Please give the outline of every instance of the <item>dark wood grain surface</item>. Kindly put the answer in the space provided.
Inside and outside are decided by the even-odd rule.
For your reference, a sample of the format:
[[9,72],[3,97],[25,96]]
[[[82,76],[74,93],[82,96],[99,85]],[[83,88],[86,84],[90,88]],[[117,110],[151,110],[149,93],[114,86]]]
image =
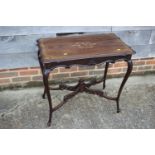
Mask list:
[[39,45],[40,49],[40,53],[43,61],[45,62],[52,61],[60,61],[74,59],[81,59],[99,57],[117,56],[122,55],[131,55],[133,54],[133,50],[127,45],[118,37],[114,34],[112,33],[108,33],[110,34],[104,34],[88,35],[78,36],[66,37],[46,38],[45,38],[38,40]]

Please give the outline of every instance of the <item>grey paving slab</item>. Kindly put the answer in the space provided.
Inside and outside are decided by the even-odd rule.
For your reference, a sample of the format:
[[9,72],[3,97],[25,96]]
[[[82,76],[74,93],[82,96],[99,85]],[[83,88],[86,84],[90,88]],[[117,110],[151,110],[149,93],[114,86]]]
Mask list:
[[149,44],[147,45],[135,45],[131,46],[136,52],[135,56],[134,54],[133,57],[134,58],[144,58],[155,57],[155,44]]
[[[125,87],[121,96],[120,101],[121,113],[117,114],[116,111],[116,105],[114,101],[110,101],[100,97],[93,95],[89,95],[85,93],[80,94],[75,97],[69,101],[62,107],[57,111],[53,112],[53,120],[52,124],[51,129],[91,129],[101,128],[106,129],[127,129],[125,128],[136,129],[138,128],[143,129],[150,129],[155,128],[155,75],[147,75],[149,76],[130,77]],[[46,124],[48,117],[48,103],[46,99],[44,101],[41,97],[42,92],[43,88],[38,87],[36,88],[32,88],[12,90],[6,90],[0,92],[0,128],[10,128],[8,129],[17,128],[27,128],[34,129],[36,128],[47,129]],[[114,95],[117,93],[118,87],[122,79],[119,78],[107,80],[107,86],[106,90],[109,95]],[[52,96],[53,102],[56,106],[62,99],[64,95],[68,93],[68,91],[53,91]],[[93,87],[101,89],[102,85],[100,84]]]
[[6,54],[0,55],[0,69],[11,69],[15,68],[28,67],[35,67],[39,66],[37,55],[37,52],[33,52],[35,53],[26,53],[10,54]]
[[38,48],[37,47],[37,40],[41,38],[51,37],[55,37],[57,35],[53,34],[44,34],[40,35],[26,35],[22,36],[24,35],[14,36],[6,36],[0,37],[0,54],[4,54],[19,53],[28,53],[37,52]]
[[115,33],[127,44],[131,46],[132,45],[147,45],[149,44],[152,31],[153,30],[142,30],[144,31],[140,30],[135,30],[133,31],[116,31]]
[[151,37],[150,38],[150,42],[148,43],[152,44],[155,44],[155,30],[152,30]]
[[136,30],[150,30],[155,29],[155,26],[112,26],[112,31],[126,31],[131,30],[129,31]]
[[0,36],[6,36],[19,35],[23,35],[40,34],[56,33],[73,32],[86,32],[103,31],[111,31],[111,26],[0,26]]

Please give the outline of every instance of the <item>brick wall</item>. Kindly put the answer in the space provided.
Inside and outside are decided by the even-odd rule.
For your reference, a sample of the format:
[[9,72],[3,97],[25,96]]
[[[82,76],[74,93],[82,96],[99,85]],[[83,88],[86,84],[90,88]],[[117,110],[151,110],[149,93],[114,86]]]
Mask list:
[[[39,67],[31,67],[27,68],[9,69],[1,69],[0,72],[0,87],[12,85],[21,85],[26,84],[30,82],[37,82],[42,81],[42,77],[41,72]],[[102,76],[104,71],[104,64],[102,64],[98,65],[89,67],[74,66],[69,69],[62,68],[58,68],[54,70],[50,76],[50,80],[54,81],[65,80],[63,81],[67,80],[74,81],[82,77],[83,78],[89,78],[98,76]],[[149,72],[155,72],[155,58],[145,58],[141,59],[134,59],[133,62],[133,70],[132,74],[134,75],[141,74],[139,75],[144,74]],[[122,76],[126,71],[126,63],[121,61],[118,62],[114,64],[110,64],[110,66],[108,72],[108,76],[114,77],[118,76]]]

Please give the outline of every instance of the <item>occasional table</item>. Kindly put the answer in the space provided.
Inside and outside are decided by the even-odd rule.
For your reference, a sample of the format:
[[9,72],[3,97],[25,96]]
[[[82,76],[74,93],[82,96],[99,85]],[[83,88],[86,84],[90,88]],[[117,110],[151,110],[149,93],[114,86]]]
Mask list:
[[[89,93],[90,94],[94,94],[107,99],[116,101],[117,113],[120,113],[119,102],[120,96],[123,88],[129,76],[132,71],[133,66],[131,58],[134,50],[123,42],[120,38],[113,33],[107,34],[86,35],[76,36],[67,36],[52,38],[43,38],[38,40],[38,46],[39,48],[38,53],[38,57],[43,77],[44,88],[43,99],[47,95],[48,100],[49,104],[49,119],[47,125],[50,126],[52,118],[52,113],[58,109],[71,98],[77,94],[83,92]],[[60,67],[70,68],[71,66],[76,65],[88,66],[100,64],[105,62],[105,68],[103,77],[99,80],[91,80],[88,82],[83,81],[85,80],[80,79],[77,85],[71,86],[64,84],[60,84],[58,88],[51,88],[49,85],[49,75],[55,68]],[[103,90],[105,87],[106,79],[109,63],[114,63],[121,60],[126,61],[128,66],[127,71],[120,86],[118,93],[116,97],[111,97],[106,95],[105,91],[92,89],[90,87],[98,83],[103,82]],[[64,89],[71,91],[71,93],[65,96],[62,102],[58,105],[54,107],[52,106],[52,102],[50,90],[57,89],[63,90]]]

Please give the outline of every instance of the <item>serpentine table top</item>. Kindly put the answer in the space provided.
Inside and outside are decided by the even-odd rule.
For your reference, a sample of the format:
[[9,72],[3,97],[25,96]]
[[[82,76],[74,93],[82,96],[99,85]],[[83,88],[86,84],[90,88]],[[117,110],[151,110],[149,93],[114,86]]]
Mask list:
[[82,59],[100,57],[118,56],[121,55],[131,55],[134,51],[119,38],[119,37],[112,33],[109,34],[105,34],[89,35],[77,36],[67,37],[45,38],[39,40],[40,52],[43,61],[46,62],[53,61],[51,62],[60,61],[64,61],[78,59]]

